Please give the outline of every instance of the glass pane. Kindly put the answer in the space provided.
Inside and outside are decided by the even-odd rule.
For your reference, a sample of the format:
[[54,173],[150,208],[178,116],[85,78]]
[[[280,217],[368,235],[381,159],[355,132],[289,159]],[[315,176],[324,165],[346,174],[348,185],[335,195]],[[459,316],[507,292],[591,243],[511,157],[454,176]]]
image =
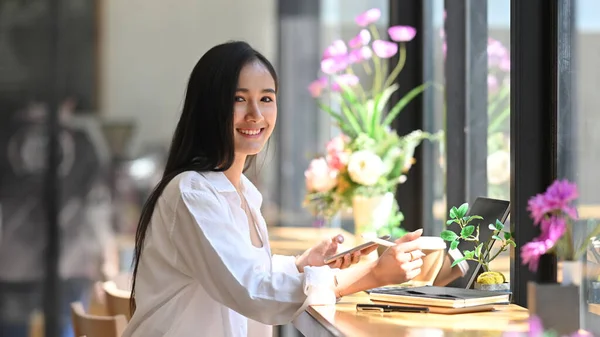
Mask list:
[[[503,200],[510,200],[510,69],[510,1],[498,0],[488,0],[488,44],[487,48],[488,58],[488,156],[487,163],[488,197]],[[506,280],[510,279],[510,255],[508,249],[503,252],[492,262],[490,269],[504,273]],[[502,248],[502,242],[496,241],[493,249],[498,250]]]
[[[600,218],[600,196],[598,192],[600,181],[596,167],[600,161],[600,153],[596,150],[600,144],[600,137],[596,131],[600,124],[600,116],[595,109],[600,102],[598,97],[600,69],[597,65],[596,56],[600,50],[600,26],[596,19],[600,14],[600,3],[592,0],[578,0],[573,2],[559,1],[559,40],[558,53],[559,67],[558,80],[559,84],[558,97],[559,101],[558,120],[558,178],[569,180],[577,185],[579,194],[577,201],[579,220],[574,222],[573,229],[576,247],[587,246],[587,253],[583,258],[586,268],[581,286],[581,296],[582,328],[600,334],[600,289],[598,281],[600,281],[600,242],[596,239],[592,244],[584,238],[595,229]],[[563,274],[559,269],[559,279]]]

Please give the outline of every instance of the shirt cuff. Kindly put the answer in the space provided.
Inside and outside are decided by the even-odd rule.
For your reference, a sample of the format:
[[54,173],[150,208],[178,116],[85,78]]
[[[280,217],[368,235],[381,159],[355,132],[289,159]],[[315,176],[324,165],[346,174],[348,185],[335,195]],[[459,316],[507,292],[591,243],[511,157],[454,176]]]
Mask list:
[[321,266],[319,267],[305,267],[304,272],[305,276],[304,285],[304,292],[307,296],[306,305],[331,305],[335,304],[337,300],[335,294],[335,272],[328,266]]
[[[455,261],[464,257],[462,253],[457,249],[451,249],[447,251],[449,252],[448,253],[453,260],[454,261]],[[464,260],[460,262],[457,265],[461,271],[463,277],[469,269],[469,266],[467,261]]]
[[274,255],[272,257],[273,272],[280,272],[286,274],[295,275],[300,274],[296,265],[296,259],[294,256]]

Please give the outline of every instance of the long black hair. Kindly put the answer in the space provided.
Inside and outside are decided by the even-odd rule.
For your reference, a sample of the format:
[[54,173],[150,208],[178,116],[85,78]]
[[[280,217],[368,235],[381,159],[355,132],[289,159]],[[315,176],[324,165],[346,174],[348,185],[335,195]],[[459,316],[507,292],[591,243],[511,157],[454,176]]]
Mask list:
[[224,171],[230,168],[234,160],[233,107],[240,72],[245,65],[254,62],[259,62],[264,65],[273,77],[277,89],[277,76],[274,67],[263,55],[244,42],[233,41],[215,46],[203,55],[194,67],[189,80],[181,116],[175,130],[163,176],[143,206],[135,237],[135,250],[133,262],[133,279],[130,306],[131,312],[135,311],[135,288],[137,273],[146,235],[148,231],[151,218],[158,199],[169,182],[180,173],[187,171]]

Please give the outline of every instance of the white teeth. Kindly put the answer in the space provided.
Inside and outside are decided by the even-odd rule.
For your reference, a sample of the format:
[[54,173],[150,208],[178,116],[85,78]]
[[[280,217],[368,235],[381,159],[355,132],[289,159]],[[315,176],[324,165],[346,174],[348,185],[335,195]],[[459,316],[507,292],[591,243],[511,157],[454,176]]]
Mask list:
[[261,129],[247,130],[238,129],[239,132],[248,135],[256,135],[260,133],[261,131]]

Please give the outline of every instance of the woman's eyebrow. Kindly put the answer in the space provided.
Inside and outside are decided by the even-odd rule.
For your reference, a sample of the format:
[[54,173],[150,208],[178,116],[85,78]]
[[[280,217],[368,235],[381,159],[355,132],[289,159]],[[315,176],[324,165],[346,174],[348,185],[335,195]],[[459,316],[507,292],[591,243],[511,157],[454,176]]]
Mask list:
[[[275,94],[276,93],[275,89],[271,88],[266,88],[261,91],[264,93],[271,93]],[[239,92],[249,92],[250,90],[246,88],[237,88],[236,91]]]

